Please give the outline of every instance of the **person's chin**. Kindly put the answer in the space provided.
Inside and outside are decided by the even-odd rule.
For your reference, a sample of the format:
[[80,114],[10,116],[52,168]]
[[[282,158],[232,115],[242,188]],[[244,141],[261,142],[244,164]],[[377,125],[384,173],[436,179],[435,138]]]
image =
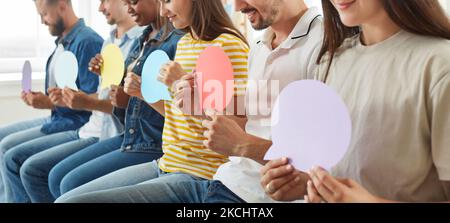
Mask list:
[[172,24],[174,27],[175,28],[180,30],[184,29],[188,27],[187,25],[176,22],[172,22]]
[[251,24],[252,28],[259,31],[267,29],[269,26],[263,26],[261,22],[256,22]]
[[57,30],[49,29],[49,32],[51,36],[59,36],[57,32],[55,31]]
[[259,30],[260,28],[259,29],[260,25],[259,23],[254,21],[254,22],[251,23],[251,25],[254,29]]
[[172,25],[173,25],[175,29],[182,29],[184,28],[176,23],[172,23]]
[[135,20],[135,23],[139,26],[146,26],[150,24],[143,21],[137,20]]
[[140,17],[140,16],[135,15],[131,15],[135,23],[136,23],[141,26],[142,21],[139,20],[141,20]]
[[349,16],[342,16],[341,19],[342,22],[345,26],[350,27],[355,27],[360,25],[360,24],[359,20],[355,19],[356,18],[352,18]]

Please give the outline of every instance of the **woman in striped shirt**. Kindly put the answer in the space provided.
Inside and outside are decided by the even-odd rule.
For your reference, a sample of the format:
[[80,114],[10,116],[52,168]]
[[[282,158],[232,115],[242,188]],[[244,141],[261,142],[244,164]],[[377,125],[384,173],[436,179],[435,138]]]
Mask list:
[[[237,103],[245,101],[238,98],[244,97],[247,80],[247,72],[248,46],[244,37],[233,25],[220,0],[161,0],[161,13],[171,21],[175,28],[183,30],[187,33],[178,43],[175,61],[170,62],[162,67],[159,79],[171,89],[176,86],[176,92],[171,90],[173,101],[165,101],[164,106],[151,105],[158,111],[165,116],[165,122],[163,134],[163,157],[158,161],[148,164],[139,165],[123,169],[99,179],[105,183],[111,183],[115,181],[121,181],[131,174],[139,174],[143,180],[143,184],[89,193],[66,200],[68,202],[204,202],[204,198],[193,192],[196,187],[215,187],[214,181],[211,180],[218,167],[227,161],[227,157],[206,148],[203,143],[205,130],[202,125],[205,115],[188,114],[181,109],[184,100],[179,100],[187,89],[179,86],[193,85],[193,74],[199,54],[208,46],[217,46],[222,48],[230,59],[233,67],[235,84],[234,93],[234,100],[230,105],[239,107],[245,105]],[[243,202],[225,198],[213,202]],[[136,85],[139,81],[128,80],[128,85]],[[186,195],[189,201],[181,199],[180,194]],[[193,188],[185,188],[186,182]]]

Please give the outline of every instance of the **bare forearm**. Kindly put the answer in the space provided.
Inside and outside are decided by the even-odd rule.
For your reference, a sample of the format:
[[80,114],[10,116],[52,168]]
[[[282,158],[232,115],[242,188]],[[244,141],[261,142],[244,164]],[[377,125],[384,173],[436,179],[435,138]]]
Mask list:
[[42,101],[37,100],[36,102],[32,102],[31,105],[33,107],[36,109],[45,110],[55,110],[56,108],[56,107],[52,102],[48,96],[45,96],[39,99]]
[[89,111],[99,111],[108,114],[112,114],[114,106],[113,108],[113,106],[110,99],[99,99],[99,94],[97,93],[93,94],[90,94],[89,97],[87,105]]
[[56,109],[56,105],[53,104],[49,98],[47,102],[46,100],[45,106],[42,108],[38,108],[36,109],[48,110],[52,110],[52,111]]
[[272,141],[267,140],[248,134],[244,137],[248,138],[244,144],[238,145],[237,146],[236,151],[237,155],[247,158],[251,159],[263,165],[268,162],[264,160],[264,157],[266,153],[270,148],[272,145]]
[[245,116],[228,116],[233,120],[245,131],[245,127],[248,121],[247,117]]
[[88,106],[87,110],[94,111],[98,111],[109,114],[112,114],[113,109],[113,105],[112,105],[110,100],[105,100],[91,99],[89,102],[87,108]]

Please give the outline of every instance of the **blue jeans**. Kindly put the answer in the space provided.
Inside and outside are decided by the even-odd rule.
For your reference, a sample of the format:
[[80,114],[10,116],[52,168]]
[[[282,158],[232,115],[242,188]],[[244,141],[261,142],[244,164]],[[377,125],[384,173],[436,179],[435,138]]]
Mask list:
[[106,140],[105,140],[90,146],[70,156],[55,166],[51,171],[49,175],[49,183],[50,189],[54,197],[57,198],[63,194],[91,181],[122,168],[138,164],[150,162],[161,157],[162,153],[157,151],[144,153],[125,152],[120,149],[123,139],[122,135]]
[[149,180],[157,177],[154,171],[148,171],[154,169],[154,165],[153,162],[149,163],[144,163],[132,166],[126,167],[96,179],[74,189],[64,194],[56,200],[60,202],[72,197],[91,192],[103,190],[110,189],[138,184]]
[[[27,159],[34,155],[46,150],[57,145],[62,144],[79,139],[77,131],[68,131],[66,132],[57,133],[49,135],[44,135],[31,140],[23,140],[22,143],[9,148],[3,146],[2,149],[7,149],[4,154],[4,160],[6,168],[6,173],[5,177],[7,182],[11,188],[14,202],[23,203],[32,201],[26,192],[20,177],[22,173],[21,168]],[[9,137],[11,137],[15,140],[19,140],[25,138],[29,135],[37,134],[40,132],[39,127],[32,129],[23,131],[6,137],[2,142],[8,142]]]
[[[73,193],[71,197],[62,197],[56,202],[75,203],[246,203],[244,201],[224,186],[221,182],[202,179],[188,174],[180,173],[168,173],[161,171],[156,161],[149,164],[141,165],[124,169],[98,179],[81,187],[76,189],[79,194]],[[146,178],[148,181],[139,182]],[[125,186],[128,184],[132,186]]]
[[[29,129],[41,126],[45,123],[49,121],[49,118],[41,118],[32,120],[20,122],[0,127],[0,203],[7,202],[12,202],[12,193],[6,181],[3,176],[5,175],[5,166],[3,160],[3,153],[1,147],[3,139],[12,134],[23,131]],[[13,144],[11,141],[8,145],[9,144]],[[14,142],[19,143],[21,142]]]
[[28,195],[33,203],[49,203],[54,202],[55,199],[49,190],[48,177],[50,170],[58,163],[67,157],[99,141],[98,138],[91,137],[93,138],[80,139],[53,147],[34,155],[27,159],[20,169],[20,177],[23,185]]

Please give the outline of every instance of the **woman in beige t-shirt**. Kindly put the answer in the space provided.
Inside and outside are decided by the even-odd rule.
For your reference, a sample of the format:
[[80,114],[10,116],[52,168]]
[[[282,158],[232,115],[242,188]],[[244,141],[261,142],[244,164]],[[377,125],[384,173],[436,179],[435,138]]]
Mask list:
[[329,173],[319,167],[315,167],[307,174],[297,171],[284,159],[272,161],[263,168],[261,183],[272,198],[286,201],[304,198],[308,202],[391,202],[395,201],[412,202],[433,202],[450,201],[450,40],[450,21],[436,0],[414,0],[404,1],[374,0],[323,0],[325,32],[324,42],[319,59],[320,63],[316,77],[337,91],[349,108],[353,124],[353,134],[351,143],[345,157]]

